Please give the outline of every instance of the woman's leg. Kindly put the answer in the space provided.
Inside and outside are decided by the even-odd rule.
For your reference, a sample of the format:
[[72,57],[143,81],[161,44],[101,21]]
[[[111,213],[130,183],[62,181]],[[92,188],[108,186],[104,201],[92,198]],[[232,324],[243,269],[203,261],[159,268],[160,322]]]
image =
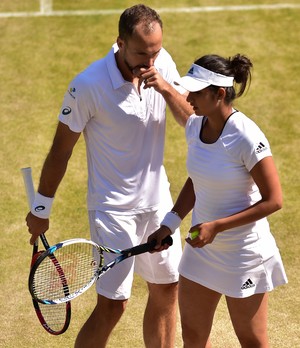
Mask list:
[[258,294],[245,298],[236,298],[226,297],[227,304],[232,322],[237,336],[243,348],[267,348],[269,347],[267,331],[267,318],[268,296],[267,292],[262,294]]
[[184,344],[184,348],[209,348],[210,347],[209,337],[213,321],[214,314],[219,301],[222,295],[196,283],[180,276],[179,283],[179,306],[181,318],[182,334]]

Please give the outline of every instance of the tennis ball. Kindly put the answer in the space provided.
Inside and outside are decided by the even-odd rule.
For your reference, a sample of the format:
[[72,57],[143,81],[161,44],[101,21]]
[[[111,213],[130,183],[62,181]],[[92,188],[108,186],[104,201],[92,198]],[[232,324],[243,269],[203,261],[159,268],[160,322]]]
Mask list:
[[194,230],[190,232],[190,237],[192,240],[196,238],[199,234],[199,231],[198,230]]

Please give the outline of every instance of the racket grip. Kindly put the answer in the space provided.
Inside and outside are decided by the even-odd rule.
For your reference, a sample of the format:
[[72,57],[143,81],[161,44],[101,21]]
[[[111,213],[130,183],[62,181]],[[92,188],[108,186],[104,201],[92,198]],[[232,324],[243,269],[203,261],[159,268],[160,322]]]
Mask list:
[[[155,239],[150,242],[139,245],[132,248],[127,249],[122,251],[122,254],[129,256],[139,255],[140,254],[154,250],[154,248],[156,244],[156,240]],[[173,240],[171,236],[170,235],[163,239],[162,241],[162,245],[167,244],[170,246],[173,244]]]
[[27,167],[25,168],[21,168],[21,172],[23,177],[25,189],[26,189],[26,194],[28,202],[29,209],[31,209],[31,206],[34,200],[35,194],[35,193],[32,176],[32,171],[31,167]]
[[[168,244],[170,247],[173,243],[173,240],[170,234],[169,236],[168,236],[162,240],[162,241],[161,245]],[[149,244],[150,250],[148,251],[154,250],[154,248],[156,244],[156,240],[155,239],[153,240],[149,243],[146,244]]]

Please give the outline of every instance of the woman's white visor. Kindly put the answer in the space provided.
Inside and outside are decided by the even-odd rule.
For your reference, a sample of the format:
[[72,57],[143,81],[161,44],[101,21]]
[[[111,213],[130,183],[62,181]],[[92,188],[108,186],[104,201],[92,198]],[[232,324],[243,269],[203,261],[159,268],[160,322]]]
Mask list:
[[213,72],[198,65],[193,64],[187,74],[187,75],[174,82],[181,86],[185,89],[190,92],[194,92],[199,91],[211,85],[223,87],[229,87],[233,86],[234,77],[228,76]]

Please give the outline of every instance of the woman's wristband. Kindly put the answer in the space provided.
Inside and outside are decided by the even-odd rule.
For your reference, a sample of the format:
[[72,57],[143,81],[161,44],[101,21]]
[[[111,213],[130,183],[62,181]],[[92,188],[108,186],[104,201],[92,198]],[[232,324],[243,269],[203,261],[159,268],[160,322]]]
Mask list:
[[52,206],[54,200],[54,196],[53,198],[44,196],[38,192],[35,194],[35,198],[31,208],[31,213],[36,216],[43,219],[48,219],[50,215]]
[[179,216],[177,212],[173,211],[169,211],[165,216],[160,225],[168,227],[171,231],[172,234],[174,234],[176,230],[177,229],[178,229],[180,225],[182,220]]

